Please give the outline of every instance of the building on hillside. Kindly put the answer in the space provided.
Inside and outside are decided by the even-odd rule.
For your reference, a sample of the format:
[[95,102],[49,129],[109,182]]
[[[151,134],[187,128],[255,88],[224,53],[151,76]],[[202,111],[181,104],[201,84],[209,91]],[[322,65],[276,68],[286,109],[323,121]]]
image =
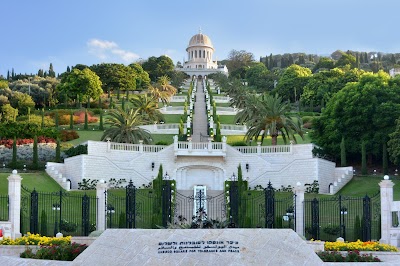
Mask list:
[[187,55],[187,61],[184,62],[182,67],[176,69],[177,71],[181,71],[192,77],[194,76],[198,77],[202,76],[203,77],[215,73],[222,73],[228,76],[228,68],[224,65],[218,65],[218,61],[213,59],[213,55],[215,50],[210,38],[204,34],[200,31],[197,35],[192,36],[186,49]]
[[176,180],[177,191],[192,191],[195,186],[203,186],[206,191],[224,191],[225,182],[238,176],[238,166],[241,165],[242,175],[251,189],[258,188],[265,188],[270,181],[276,189],[294,187],[299,182],[304,185],[318,181],[320,193],[334,194],[348,182],[353,176],[353,167],[336,167],[335,163],[313,156],[314,144],[297,144],[273,146],[246,146],[231,146],[226,143],[225,136],[222,142],[193,142],[179,141],[176,135],[173,144],[166,146],[158,145],[131,144],[95,141],[88,141],[88,153],[64,159],[64,163],[47,163],[47,173],[57,181],[70,180],[72,189],[78,189],[78,183],[84,179],[109,181],[111,178],[131,180],[136,187],[147,187],[157,175],[159,167],[163,166],[164,174],[168,179]]
[[400,74],[400,68],[393,68],[389,70],[389,73],[391,77],[395,77],[395,76]]

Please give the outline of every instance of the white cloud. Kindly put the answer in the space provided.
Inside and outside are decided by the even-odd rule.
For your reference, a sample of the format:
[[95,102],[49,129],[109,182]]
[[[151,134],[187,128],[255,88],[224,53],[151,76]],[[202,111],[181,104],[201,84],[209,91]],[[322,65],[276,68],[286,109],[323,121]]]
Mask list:
[[87,42],[88,49],[89,47],[89,52],[98,58],[104,61],[106,60],[111,62],[115,62],[122,61],[128,63],[130,63],[139,58],[140,56],[130,51],[119,48],[118,44],[112,41],[103,40],[97,39],[92,39]]

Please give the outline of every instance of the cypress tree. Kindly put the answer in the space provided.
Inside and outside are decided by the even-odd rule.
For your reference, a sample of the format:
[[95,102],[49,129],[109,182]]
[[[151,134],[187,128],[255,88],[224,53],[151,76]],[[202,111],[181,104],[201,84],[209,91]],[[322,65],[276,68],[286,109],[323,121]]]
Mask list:
[[84,125],[84,130],[88,130],[88,113],[86,108],[85,110]]
[[343,136],[341,142],[340,146],[341,162],[341,167],[345,167],[347,165],[346,158],[346,154],[345,139]]
[[87,108],[90,108],[90,96],[88,96],[87,103]]
[[43,130],[44,126],[44,108],[42,108],[41,117],[41,127]]
[[67,70],[66,71],[67,73],[71,72],[71,70],[69,66],[67,66]]
[[274,60],[273,59],[272,52],[269,57],[269,62],[268,69],[271,70],[272,69],[274,65]]
[[46,210],[42,210],[41,215],[40,231],[40,235],[43,236],[47,236],[47,215],[45,211]]
[[39,168],[38,155],[38,144],[37,137],[36,135],[34,136],[33,149],[32,166],[32,168],[36,170],[37,169]]
[[388,163],[387,150],[387,146],[386,142],[383,143],[382,158],[382,162],[383,174],[386,175],[388,174]]
[[367,167],[366,150],[366,145],[365,141],[362,141],[361,146],[362,162],[362,167],[361,171],[362,175],[366,175],[367,173]]
[[120,89],[118,86],[117,91],[117,100],[121,99],[120,98]]
[[104,130],[103,121],[103,109],[101,109],[99,121],[99,130]]
[[264,64],[265,64],[266,67],[269,68],[268,57],[268,55],[266,55]]
[[110,101],[109,106],[110,109],[113,109],[113,97],[110,97]]
[[102,108],[102,102],[101,97],[99,97],[98,108]]
[[56,149],[55,160],[56,162],[60,162],[61,160],[61,150],[59,149],[61,149],[60,145],[61,147],[60,142],[60,140],[57,136],[56,145]]
[[74,126],[73,112],[71,109],[70,116],[70,127],[68,127],[72,130]]
[[360,63],[364,63],[364,58],[362,53],[360,53],[358,54]]
[[122,101],[121,107],[123,111],[124,109],[125,111],[125,99],[123,96]]
[[28,123],[30,123],[30,107],[28,107]]
[[125,94],[127,100],[128,98],[129,100],[129,91],[130,90],[126,89],[126,96]]
[[10,71],[8,69],[7,74],[7,80],[10,80]]
[[56,110],[55,115],[55,126],[58,130],[59,124],[58,113]]
[[17,141],[15,136],[14,135],[12,150],[12,155],[11,168],[15,169],[17,166]]

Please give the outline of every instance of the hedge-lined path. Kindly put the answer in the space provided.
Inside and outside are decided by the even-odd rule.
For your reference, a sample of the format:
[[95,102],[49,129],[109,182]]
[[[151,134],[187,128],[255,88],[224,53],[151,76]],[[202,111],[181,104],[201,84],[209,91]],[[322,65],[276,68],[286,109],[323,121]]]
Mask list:
[[[194,107],[193,126],[193,133],[192,138],[193,142],[201,142],[199,141],[207,142],[207,138],[206,137],[204,137],[208,135],[207,131],[208,129],[208,124],[206,112],[205,97],[203,85],[202,80],[198,80],[196,95],[196,99]],[[203,138],[200,137],[204,136]]]

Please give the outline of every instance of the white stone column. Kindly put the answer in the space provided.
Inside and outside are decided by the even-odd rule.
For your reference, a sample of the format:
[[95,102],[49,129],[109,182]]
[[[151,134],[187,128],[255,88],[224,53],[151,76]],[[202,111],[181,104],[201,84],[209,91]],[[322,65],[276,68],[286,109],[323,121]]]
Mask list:
[[295,219],[296,223],[295,226],[295,230],[299,235],[304,236],[305,236],[304,227],[304,199],[305,189],[300,182],[297,182],[295,189],[294,187],[295,197]]
[[103,181],[105,180],[101,180],[97,183],[96,190],[96,196],[98,201],[98,205],[96,219],[96,230],[101,231],[105,230],[106,228],[106,215],[107,197],[106,193],[107,187],[108,185]]
[[174,151],[177,152],[178,150],[178,137],[176,134],[173,138],[174,142]]
[[9,206],[9,220],[11,223],[11,238],[13,239],[21,237],[20,226],[20,220],[21,198],[21,183],[22,179],[20,175],[17,174],[17,170],[13,170],[11,175],[7,178],[8,180],[8,184]]
[[226,146],[227,138],[228,137],[224,136],[222,138],[222,151],[225,152],[226,152]]
[[260,155],[261,153],[261,142],[257,142],[257,154]]
[[391,207],[393,199],[393,189],[394,183],[390,180],[388,175],[385,175],[383,180],[379,183],[380,188],[381,206],[381,237],[380,242],[389,244],[390,242],[390,231],[392,220],[391,211]]

